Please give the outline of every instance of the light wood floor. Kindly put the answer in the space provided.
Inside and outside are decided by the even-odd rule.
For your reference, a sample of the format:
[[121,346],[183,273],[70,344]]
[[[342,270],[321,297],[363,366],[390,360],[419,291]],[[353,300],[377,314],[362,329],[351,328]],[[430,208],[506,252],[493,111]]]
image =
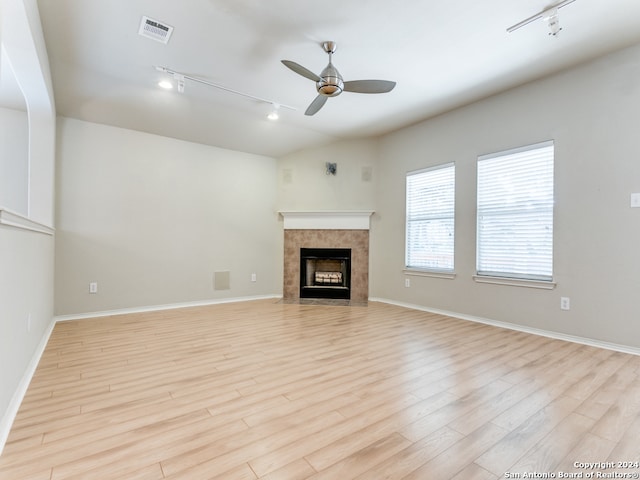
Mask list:
[[[590,472],[574,466],[574,462],[640,461],[640,357],[550,339],[373,302],[363,307],[295,305],[265,300],[61,323],[57,324],[17,417],[0,462],[0,479],[152,479],[375,480],[380,479],[461,480],[514,478],[513,473]],[[616,471],[640,474],[640,467]]]

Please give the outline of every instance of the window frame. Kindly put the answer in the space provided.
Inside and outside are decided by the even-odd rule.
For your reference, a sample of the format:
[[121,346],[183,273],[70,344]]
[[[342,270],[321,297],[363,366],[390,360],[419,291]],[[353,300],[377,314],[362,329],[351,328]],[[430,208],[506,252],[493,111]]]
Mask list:
[[[476,163],[476,269],[476,275],[472,278],[479,282],[497,283],[511,285],[519,285],[543,288],[552,288],[556,285],[553,280],[554,270],[554,252],[555,180],[554,176],[555,160],[555,144],[553,140],[546,141],[507,150],[479,156]],[[539,252],[547,252],[548,257],[540,264],[544,273],[538,272],[533,268],[527,272],[521,272],[522,266],[513,268],[517,271],[496,270],[484,268],[487,264],[481,257],[486,245],[482,246],[482,218],[487,212],[495,218],[511,216],[526,221],[529,216],[525,213],[535,208],[542,213],[541,217],[550,223],[543,223],[544,230],[550,230],[550,234],[540,235],[534,248]],[[542,182],[550,190],[543,190],[538,199],[529,196],[526,209],[522,206],[510,207],[507,213],[504,203],[490,210],[480,206],[487,200],[483,198],[483,188],[481,184],[481,164],[486,161],[502,159],[507,162],[514,162],[523,161],[526,154],[538,150],[547,149],[551,147],[550,158],[541,158],[540,162],[550,161],[551,165],[547,165],[539,170],[547,175]],[[515,263],[526,258],[521,253],[517,254],[518,246],[515,241],[510,247],[514,253]],[[542,173],[527,173],[532,178],[541,178]],[[511,236],[517,239],[526,238],[523,236]],[[515,157],[510,160],[506,157]]]
[[[405,256],[404,261],[405,267],[404,272],[411,275],[419,275],[432,276],[440,278],[453,278],[455,274],[455,223],[456,219],[455,214],[456,200],[455,196],[456,166],[454,161],[446,163],[407,172],[405,178]],[[445,253],[451,257],[450,267],[444,266],[430,266],[423,264],[412,265],[411,251],[412,249],[410,242],[411,237],[410,232],[412,224],[420,221],[424,222],[426,220],[441,220],[450,221],[452,238],[450,247],[450,251]],[[444,214],[431,214],[420,219],[412,218],[412,213],[410,209],[411,194],[410,189],[410,180],[418,175],[422,175],[450,169],[452,188],[450,194],[451,213]]]

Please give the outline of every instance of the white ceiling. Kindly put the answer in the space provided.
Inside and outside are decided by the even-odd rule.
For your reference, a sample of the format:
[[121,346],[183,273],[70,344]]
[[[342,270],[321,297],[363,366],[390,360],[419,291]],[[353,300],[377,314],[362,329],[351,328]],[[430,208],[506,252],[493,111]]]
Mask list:
[[[640,0],[578,0],[558,10],[563,31],[557,38],[549,36],[546,24],[541,19],[509,34],[506,28],[550,6],[546,0],[406,0],[402,2],[350,0],[327,4],[308,0],[38,0],[51,68],[58,114],[246,152],[276,156],[342,138],[382,134],[623,47],[640,42]],[[290,59],[319,74],[329,60],[319,44],[328,39],[339,44],[333,62],[346,80],[371,79],[396,80],[397,86],[391,93],[376,95],[345,93],[329,100],[323,109],[311,118],[303,112],[316,95],[314,83],[287,69],[279,60]],[[158,64],[251,95],[298,108],[294,111],[282,109],[278,122],[266,120],[270,105],[186,80],[185,94],[159,89],[155,84],[166,75],[153,68]],[[137,35],[143,14],[175,27],[168,45]]]

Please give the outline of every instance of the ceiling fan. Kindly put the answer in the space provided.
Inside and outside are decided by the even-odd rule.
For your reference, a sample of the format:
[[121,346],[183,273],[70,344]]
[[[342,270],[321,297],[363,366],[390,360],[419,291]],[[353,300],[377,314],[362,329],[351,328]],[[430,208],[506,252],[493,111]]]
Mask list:
[[329,64],[321,71],[320,76],[295,62],[288,60],[282,60],[282,63],[296,73],[315,82],[318,95],[309,106],[304,114],[310,116],[318,112],[324,105],[329,97],[336,97],[344,91],[358,93],[366,93],[370,94],[379,93],[386,93],[392,90],[395,86],[397,82],[384,80],[368,80],[344,81],[337,69],[332,64],[332,54],[335,53],[337,45],[332,41],[327,41],[322,44],[323,49],[329,56]]

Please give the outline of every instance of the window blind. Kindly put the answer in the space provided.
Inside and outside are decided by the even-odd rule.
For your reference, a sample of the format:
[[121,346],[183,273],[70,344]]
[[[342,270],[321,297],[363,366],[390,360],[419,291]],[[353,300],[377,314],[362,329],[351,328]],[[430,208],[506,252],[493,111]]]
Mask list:
[[551,281],[553,273],[553,208],[554,144],[550,141],[518,149],[479,157],[477,167],[477,275],[499,276],[512,278]]
[[451,163],[430,169],[408,173],[406,179],[406,267],[412,268],[442,271],[453,271],[454,265],[454,232],[455,200],[455,165]]

